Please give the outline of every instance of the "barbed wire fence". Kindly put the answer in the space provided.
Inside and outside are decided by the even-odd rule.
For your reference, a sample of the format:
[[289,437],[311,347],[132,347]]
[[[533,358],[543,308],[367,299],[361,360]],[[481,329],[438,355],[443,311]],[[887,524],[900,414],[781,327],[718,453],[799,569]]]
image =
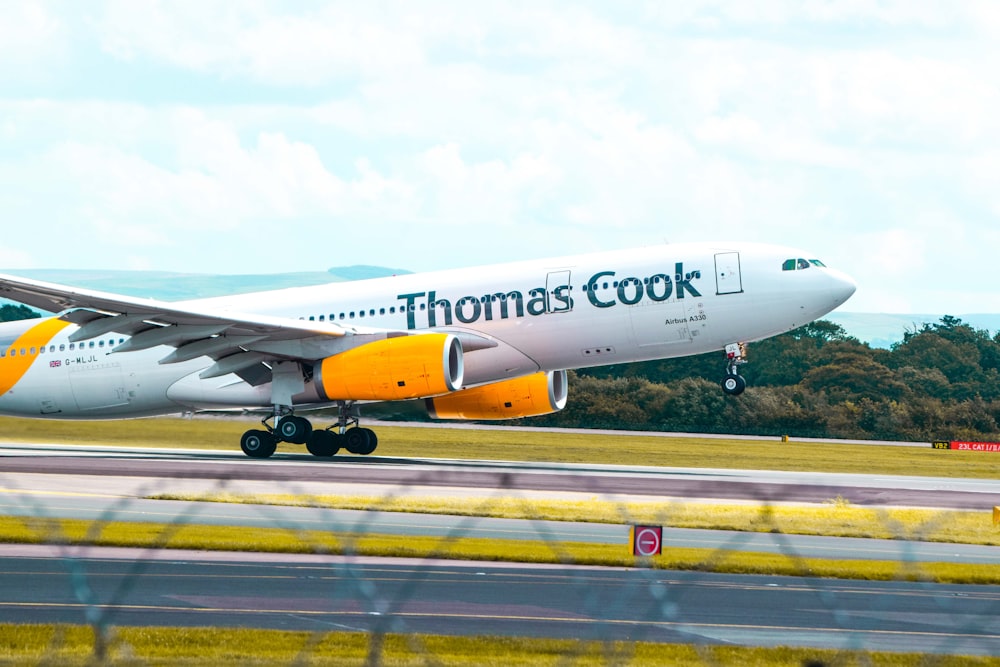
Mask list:
[[[286,660],[289,665],[310,664],[311,656],[332,632],[363,632],[367,637],[365,665],[387,664],[387,637],[405,636],[409,649],[426,664],[447,664],[425,637],[450,633],[447,627],[427,630],[434,611],[426,597],[441,561],[462,556],[456,549],[484,521],[474,514],[454,517],[450,524],[434,533],[435,546],[418,561],[427,565],[394,572],[394,577],[373,576],[372,560],[360,557],[362,542],[395,500],[424,492],[421,481],[390,488],[366,510],[350,514],[324,507],[320,499],[294,482],[281,482],[274,491],[300,497],[313,513],[307,525],[295,518],[294,511],[277,505],[253,505],[256,518],[245,527],[273,527],[295,538],[298,553],[315,555],[314,566],[330,585],[317,583],[313,593],[326,596],[329,625],[312,631],[303,646]],[[536,627],[522,636],[580,639],[558,659],[558,665],[593,664],[596,642],[600,664],[623,665],[634,659],[639,642],[692,643],[703,665],[724,665],[709,647],[720,643],[755,644],[747,635],[759,630],[763,645],[780,644],[781,628],[752,623],[728,637],[704,632],[705,620],[677,573],[659,568],[654,558],[637,558],[619,583],[612,585],[601,577],[602,567],[580,566],[570,542],[556,529],[558,525],[535,511],[536,494],[503,483],[475,498],[484,507],[501,501],[518,503],[526,518],[520,520],[534,541],[545,546],[560,569],[562,591],[573,611],[554,621],[538,615]],[[85,545],[98,542],[109,524],[137,521],[134,510],[139,501],[173,490],[175,481],[153,478],[100,508],[81,539],[65,531],[60,507],[51,507],[50,497],[22,487],[17,474],[0,473],[0,483],[8,490],[8,513],[22,517],[28,538],[50,544],[67,576],[65,589],[54,597],[39,596],[54,609],[56,622],[87,626],[93,631],[92,664],[105,664],[128,649],[116,635],[117,626],[132,624],[137,616],[132,600],[161,569],[173,539],[186,527],[202,524],[217,505],[196,500],[169,503],[174,510],[160,519],[152,542],[131,552],[122,571],[109,577],[93,565],[105,557],[103,549]],[[865,595],[857,581],[815,578],[808,558],[774,518],[775,497],[761,493],[755,529],[769,533],[779,553],[791,562],[793,574],[808,578],[808,586],[829,625],[822,629],[837,634],[835,649],[853,657],[855,651],[894,650],[922,623],[881,625],[879,620],[893,612],[887,595],[870,594],[863,615],[850,610],[842,603],[850,596]],[[995,655],[1000,641],[1000,592],[981,601],[987,612],[968,613],[962,592],[938,592],[930,582],[933,575],[911,549],[912,532],[885,514],[883,528],[899,541],[899,576],[927,594],[938,613],[957,618],[953,627],[932,639],[921,664],[934,665],[952,655]],[[726,539],[691,569],[710,573],[735,552],[754,551],[753,532],[725,532]],[[627,502],[609,495],[606,500],[618,508],[617,522],[622,528],[621,552],[628,553],[627,526],[651,521],[633,515]],[[241,493],[236,479],[216,479],[203,484],[205,495]],[[39,664],[55,664],[67,637],[60,624]],[[681,501],[666,499],[652,523],[670,527]],[[456,625],[455,633],[490,634],[489,620]],[[457,609],[483,609],[492,603],[469,592]],[[897,641],[886,646],[872,637],[894,635]],[[579,492],[589,493],[586,476],[578,478]],[[19,622],[13,606],[2,622]],[[317,539],[317,533],[337,539],[340,549],[332,548],[329,539]],[[809,641],[789,636],[789,645],[808,645]],[[312,624],[288,622],[288,627],[307,628]],[[274,616],[295,614],[275,608]],[[914,616],[929,613],[922,608]],[[133,656],[132,664],[144,664]]]

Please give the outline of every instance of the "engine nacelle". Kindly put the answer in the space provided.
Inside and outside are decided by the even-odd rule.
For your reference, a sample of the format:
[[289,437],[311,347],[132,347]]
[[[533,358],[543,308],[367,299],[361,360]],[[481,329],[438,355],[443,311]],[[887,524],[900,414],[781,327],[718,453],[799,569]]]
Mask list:
[[317,391],[323,400],[359,400],[386,401],[422,398],[461,390],[464,373],[463,351],[459,339],[449,334],[423,334],[389,338],[365,344],[327,358],[314,367],[314,380]]
[[527,376],[462,390],[454,393],[426,399],[426,407],[432,418],[477,420],[506,419],[547,414],[561,410],[566,404],[568,387],[566,371],[542,372]]

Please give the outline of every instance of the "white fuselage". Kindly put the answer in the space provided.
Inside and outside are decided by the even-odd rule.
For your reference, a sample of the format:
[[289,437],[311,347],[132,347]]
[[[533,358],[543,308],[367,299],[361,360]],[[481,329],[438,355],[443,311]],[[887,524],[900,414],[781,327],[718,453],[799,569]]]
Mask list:
[[[464,386],[474,386],[543,371],[558,370],[698,354],[783,333],[819,318],[843,303],[855,290],[852,280],[800,251],[774,245],[734,244],[680,244],[307,287],[184,302],[174,305],[219,313],[246,313],[335,324],[348,329],[439,330],[458,335],[466,347]],[[127,338],[113,333],[74,343],[69,338],[79,327],[68,323],[50,335],[32,337],[24,333],[40,320],[0,324],[0,414],[58,418],[110,418],[161,414],[220,407],[264,407],[273,402],[268,384],[254,386],[233,375],[201,380],[199,374],[215,362],[207,356],[169,365],[161,362],[173,349],[165,347],[114,353]],[[296,397],[296,404],[315,404],[315,390],[309,386]],[[789,270],[788,260],[804,260],[808,265]]]

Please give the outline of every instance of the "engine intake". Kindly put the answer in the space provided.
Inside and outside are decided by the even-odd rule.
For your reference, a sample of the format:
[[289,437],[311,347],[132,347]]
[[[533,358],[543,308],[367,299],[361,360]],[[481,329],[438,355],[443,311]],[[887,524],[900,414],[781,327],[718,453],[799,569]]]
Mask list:
[[436,419],[493,420],[543,415],[561,410],[567,402],[568,385],[565,371],[542,372],[527,376],[462,390],[454,393],[427,399],[426,406],[430,415]]
[[461,390],[464,373],[464,359],[461,343],[455,336],[448,334],[423,334],[389,338],[365,344],[327,358],[316,366],[314,380],[319,395],[325,400],[361,400],[386,401],[422,398]]

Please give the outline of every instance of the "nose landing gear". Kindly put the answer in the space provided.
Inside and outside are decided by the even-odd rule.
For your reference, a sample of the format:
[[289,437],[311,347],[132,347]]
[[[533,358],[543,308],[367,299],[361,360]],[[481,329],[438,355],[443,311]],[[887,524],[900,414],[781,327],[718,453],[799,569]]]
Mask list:
[[739,374],[738,369],[739,366],[747,363],[746,343],[734,343],[726,346],[725,350],[727,358],[726,374],[721,383],[722,388],[725,393],[734,396],[742,394],[746,388],[746,380]]

